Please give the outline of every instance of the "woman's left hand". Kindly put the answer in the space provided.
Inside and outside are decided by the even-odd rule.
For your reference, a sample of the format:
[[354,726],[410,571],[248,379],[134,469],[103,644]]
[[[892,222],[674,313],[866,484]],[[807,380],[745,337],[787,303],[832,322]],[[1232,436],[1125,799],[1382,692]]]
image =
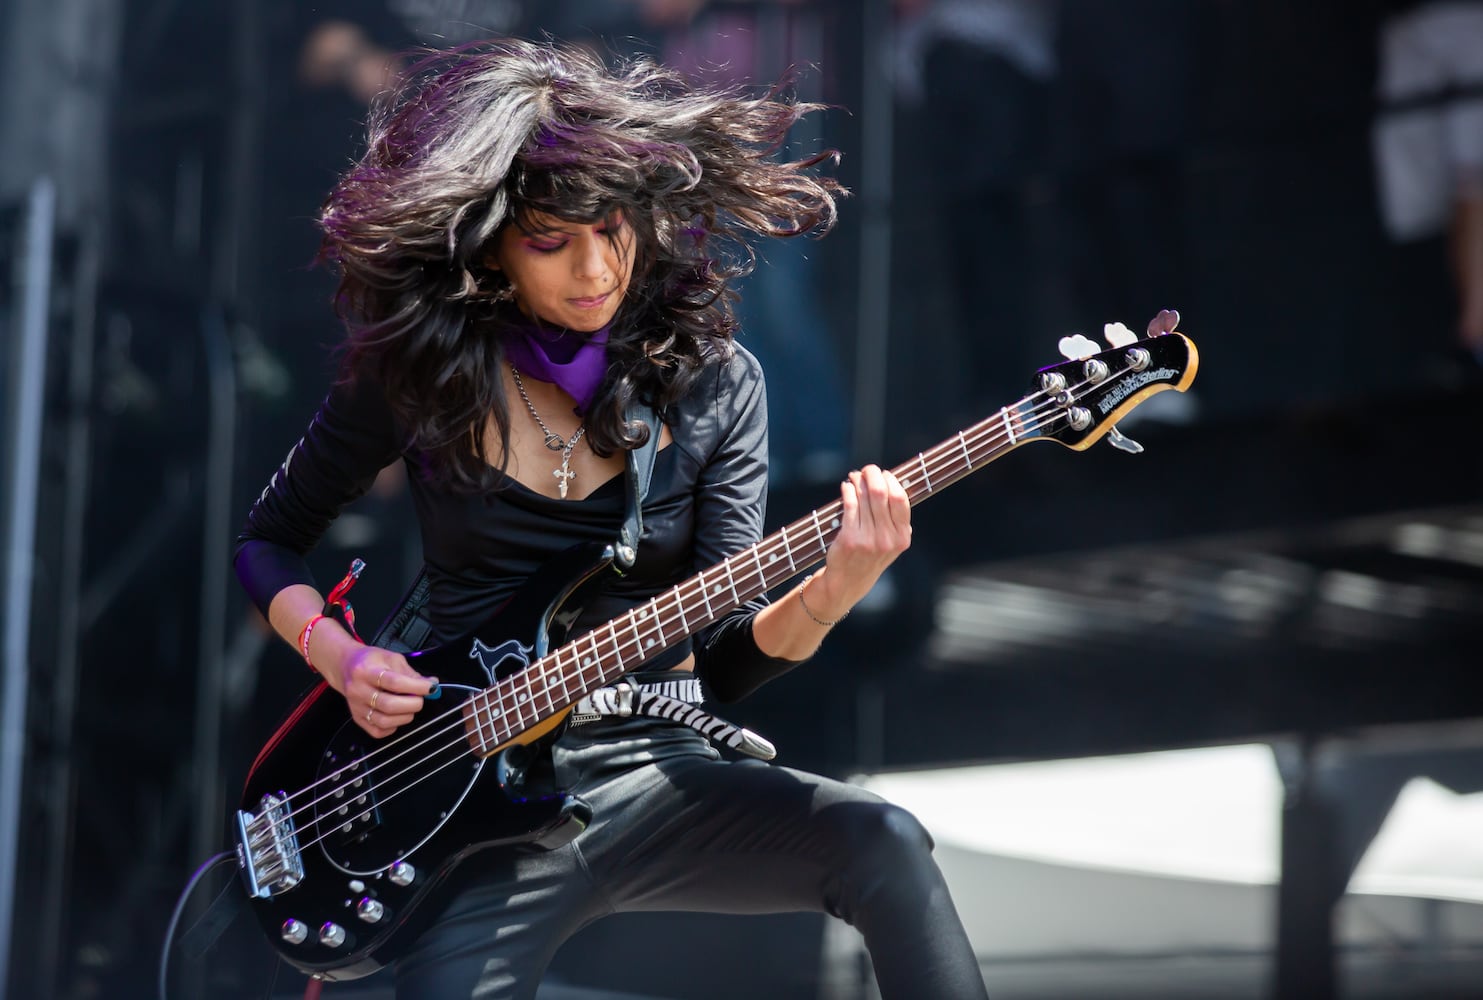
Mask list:
[[911,506],[905,490],[893,474],[874,465],[850,473],[841,487],[842,510],[840,531],[828,550],[825,568],[808,586],[808,604],[815,614],[830,619],[841,617],[869,592],[884,571],[911,543]]

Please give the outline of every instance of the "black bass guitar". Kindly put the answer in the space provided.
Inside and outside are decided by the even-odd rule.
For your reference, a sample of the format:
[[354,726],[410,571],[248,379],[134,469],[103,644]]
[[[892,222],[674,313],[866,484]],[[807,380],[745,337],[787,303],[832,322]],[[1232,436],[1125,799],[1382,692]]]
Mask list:
[[[346,980],[368,975],[393,961],[436,913],[435,899],[461,861],[479,851],[501,844],[561,845],[587,827],[592,811],[582,799],[556,791],[539,793],[522,782],[522,759],[557,732],[575,702],[728,612],[820,562],[840,526],[841,504],[836,500],[592,631],[565,641],[586,595],[610,569],[612,549],[579,546],[541,571],[487,623],[461,640],[413,655],[418,671],[442,679],[442,696],[426,702],[419,721],[384,739],[371,738],[351,720],[345,700],[323,682],[306,696],[262,749],[248,775],[233,829],[238,860],[256,917],[279,954],[294,967],[324,980]],[[1194,345],[1179,332],[1147,337],[1115,336],[1120,347],[1042,368],[1029,395],[893,469],[914,505],[1026,442],[1046,439],[1080,451],[1106,435],[1128,447],[1113,423],[1155,392],[1189,387],[1199,363]]]

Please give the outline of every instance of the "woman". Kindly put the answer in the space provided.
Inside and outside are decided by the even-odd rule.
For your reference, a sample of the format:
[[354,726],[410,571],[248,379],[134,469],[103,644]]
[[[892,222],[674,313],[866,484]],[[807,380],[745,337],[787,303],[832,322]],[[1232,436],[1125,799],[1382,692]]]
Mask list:
[[[250,514],[235,561],[242,583],[277,631],[343,696],[356,723],[377,738],[414,723],[435,683],[394,652],[359,643],[324,607],[302,558],[345,502],[364,492],[380,468],[399,458],[408,464],[423,539],[435,643],[464,635],[486,620],[545,561],[578,541],[612,541],[624,516],[623,456],[647,436],[623,416],[640,399],[663,417],[636,565],[585,607],[574,634],[601,623],[759,539],[766,491],[766,416],[762,372],[735,340],[727,286],[750,262],[742,235],[793,236],[832,225],[837,184],[811,172],[826,156],[782,164],[769,156],[809,105],[698,90],[644,61],[614,71],[579,51],[506,40],[455,54],[422,69],[373,124],[368,152],[331,193],[323,213],[326,255],[341,270],[339,304],[350,331],[343,376]],[[609,717],[568,729],[550,748],[553,777],[594,806],[594,822],[566,847],[485,850],[457,871],[460,888],[434,926],[396,963],[398,997],[530,997],[556,946],[589,921],[618,910],[830,911],[863,931],[885,997],[983,997],[978,966],[917,821],[856,787],[759,762],[726,762],[698,731],[661,719]],[[823,567],[774,604],[759,598],[643,665],[645,677],[700,675],[719,700],[734,700],[807,658],[910,542],[910,506],[899,482],[871,465],[841,484],[842,522]]]

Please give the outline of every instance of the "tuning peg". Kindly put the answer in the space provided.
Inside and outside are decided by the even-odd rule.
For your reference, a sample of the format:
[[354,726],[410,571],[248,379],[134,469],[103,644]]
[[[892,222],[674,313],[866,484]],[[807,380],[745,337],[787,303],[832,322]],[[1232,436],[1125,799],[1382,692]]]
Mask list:
[[1079,333],[1071,336],[1062,337],[1058,343],[1058,349],[1063,356],[1070,360],[1079,360],[1097,354],[1100,350],[1100,345]]
[[1139,338],[1134,332],[1121,322],[1104,324],[1104,339],[1114,348],[1123,348],[1135,343]]
[[1180,319],[1180,315],[1177,310],[1163,309],[1148,324],[1147,337],[1154,337],[1170,333],[1176,330]]
[[1144,450],[1142,445],[1124,435],[1114,426],[1109,429],[1106,440],[1114,447],[1131,454],[1141,454]]

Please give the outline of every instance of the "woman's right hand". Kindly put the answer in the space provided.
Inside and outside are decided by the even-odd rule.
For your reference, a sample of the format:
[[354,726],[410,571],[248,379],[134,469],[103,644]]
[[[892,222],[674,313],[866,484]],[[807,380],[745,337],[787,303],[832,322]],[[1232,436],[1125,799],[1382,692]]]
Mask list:
[[437,679],[423,676],[414,670],[403,655],[376,646],[362,645],[350,652],[341,665],[339,690],[346,700],[352,718],[358,726],[374,737],[380,738],[390,735],[399,727],[410,722],[422,707],[425,698],[437,685]]

